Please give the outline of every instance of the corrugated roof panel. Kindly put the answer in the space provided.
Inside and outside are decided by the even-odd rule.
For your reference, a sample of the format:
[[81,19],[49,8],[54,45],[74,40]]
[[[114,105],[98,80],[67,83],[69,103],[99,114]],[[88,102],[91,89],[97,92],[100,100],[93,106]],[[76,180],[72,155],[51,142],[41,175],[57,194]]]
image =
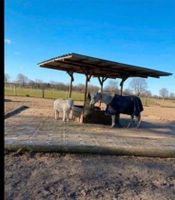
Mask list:
[[93,57],[79,54],[75,53],[70,53],[52,58],[39,63],[37,64],[41,67],[57,69],[57,70],[72,71],[77,73],[81,73],[90,74],[94,76],[104,76],[110,78],[123,78],[124,76],[131,77],[153,77],[158,78],[161,76],[167,76],[172,75],[172,73],[160,71],[143,67],[131,65],[103,59]]

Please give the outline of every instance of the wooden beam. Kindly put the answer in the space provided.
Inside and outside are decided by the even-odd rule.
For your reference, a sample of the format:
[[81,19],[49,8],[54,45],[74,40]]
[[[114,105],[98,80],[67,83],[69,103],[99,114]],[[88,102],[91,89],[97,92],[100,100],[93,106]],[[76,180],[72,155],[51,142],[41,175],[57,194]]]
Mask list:
[[[114,74],[118,74],[120,75],[116,77],[129,76],[132,74],[127,72],[128,71],[123,72],[124,70],[113,69],[107,66],[99,66],[92,64],[86,63],[88,64],[79,62],[73,60],[69,61],[65,60],[67,61],[59,61],[61,60],[57,61],[59,60],[55,61],[56,62],[69,65],[72,66],[77,66],[75,67],[79,66],[81,68],[85,67],[85,69],[89,71],[89,70],[94,71],[94,70],[98,70],[97,74],[98,73],[103,72],[107,73],[107,72],[111,73],[112,71]],[[137,73],[133,72],[133,75]]]
[[87,96],[88,84],[89,80],[90,82],[91,75],[87,74],[84,75],[86,76],[85,87],[84,100],[84,107],[83,112],[85,109]]
[[123,87],[124,81],[129,77],[123,77],[121,82],[120,83],[121,91],[120,89],[120,94],[123,95]]
[[[99,61],[89,62],[84,62],[82,61],[87,61],[87,59],[79,59],[75,60],[61,60],[55,62],[61,62],[72,65],[81,66],[81,67],[84,66],[90,68],[90,66],[94,70],[95,68],[101,70],[107,70],[111,72],[113,71],[114,72],[120,74],[120,78],[122,76],[128,76],[132,75],[146,77],[144,76],[149,76],[148,72],[147,71],[143,73],[142,73],[145,69],[143,68],[135,70],[135,68],[132,68],[127,65],[119,63],[111,64],[110,62],[106,62],[102,64],[103,63]],[[156,77],[158,76],[151,73],[151,76],[156,76]],[[125,67],[127,66],[128,68]],[[95,63],[97,64],[94,64]]]
[[[84,71],[87,71],[88,74],[91,74],[97,77],[103,77],[107,76],[109,78],[120,78],[124,76],[133,77],[141,77],[145,78],[149,77],[147,75],[139,74],[134,72],[130,73],[122,72],[124,70],[122,70],[119,72],[118,72],[115,70],[108,67],[103,67],[97,68],[90,66],[92,65],[88,66],[88,67],[83,64],[82,65],[78,64],[70,63],[72,62],[62,61],[54,61],[61,65],[56,65],[52,63],[51,63],[48,65],[40,66],[43,67],[49,68],[66,71],[71,71],[84,74]],[[156,78],[158,78],[157,76]]]
[[98,77],[99,82],[101,87],[101,92],[103,92],[103,87],[104,81],[108,80],[107,79],[107,77]]
[[[105,80],[106,82],[107,78],[108,77],[98,77],[99,82],[101,87],[100,90],[102,94],[103,91],[103,85]],[[101,107],[101,100],[99,106]]]
[[[70,53],[68,54],[67,54],[50,59],[39,63],[37,64],[41,67],[44,65],[48,65],[57,61],[62,61],[62,62],[66,61],[67,62],[68,61],[77,65],[83,65],[90,66],[88,65],[94,66],[93,68],[97,67],[101,69],[103,68],[101,67],[109,68],[110,70],[114,69],[117,72],[121,74],[126,75],[127,72],[130,75],[127,77],[132,76],[139,76],[140,73],[143,76],[148,76],[158,78],[161,76],[168,76],[173,74],[171,73],[165,72],[147,68],[143,67],[126,64],[108,60],[96,58],[94,57],[83,55],[74,53]],[[122,77],[117,77],[120,78]]]
[[[61,68],[56,67],[58,66],[52,65],[51,64],[47,66],[43,66],[41,67],[48,68],[56,70],[65,71],[70,71],[82,74],[84,74],[84,70],[85,71],[83,67],[80,69],[79,67],[78,70],[73,67],[69,66],[68,68],[65,63],[63,66],[62,64]],[[89,70],[88,73],[93,75],[95,77],[100,77],[98,76],[102,77],[106,77],[107,76],[105,75],[109,75],[107,77],[109,78],[115,79],[116,77],[120,78],[120,76],[118,76],[115,74],[107,72],[102,72],[98,73],[97,74],[95,70]]]
[[69,87],[69,91],[68,98],[71,98],[72,92],[72,84],[74,80],[73,73],[74,72],[67,71],[67,72],[71,78]]

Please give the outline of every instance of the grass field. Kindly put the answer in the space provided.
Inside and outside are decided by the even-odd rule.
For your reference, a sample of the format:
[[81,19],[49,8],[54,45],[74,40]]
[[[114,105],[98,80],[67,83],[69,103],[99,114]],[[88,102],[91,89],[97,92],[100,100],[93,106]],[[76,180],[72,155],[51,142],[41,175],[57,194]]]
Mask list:
[[[5,96],[20,96],[31,97],[35,97],[39,98],[43,97],[43,93],[42,89],[31,88],[17,87],[16,88],[12,87],[6,87],[4,88],[5,94]],[[175,108],[175,100],[171,100],[165,99],[167,100],[151,98],[142,97],[142,102],[144,106],[158,105],[159,106],[166,107]],[[53,89],[44,89],[44,98],[52,99],[61,98],[65,99],[68,98],[68,91],[64,91]],[[83,101],[84,97],[84,93],[79,92],[75,91],[72,91],[72,98],[76,101]]]
[[[31,88],[27,88],[17,87],[16,88],[12,87],[5,87],[5,96],[19,96],[34,97],[41,97],[39,98],[43,97],[43,93],[42,89]],[[53,89],[44,89],[44,98],[52,99],[61,98],[65,99],[68,98],[68,91],[64,91]],[[73,91],[72,92],[72,97],[73,99],[78,101],[82,101],[84,97],[84,94],[79,92]]]

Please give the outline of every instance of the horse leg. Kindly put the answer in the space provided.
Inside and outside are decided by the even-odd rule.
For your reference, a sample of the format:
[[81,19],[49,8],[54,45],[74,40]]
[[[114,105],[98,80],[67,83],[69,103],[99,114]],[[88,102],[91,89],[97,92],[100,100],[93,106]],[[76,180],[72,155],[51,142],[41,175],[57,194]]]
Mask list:
[[122,128],[122,125],[120,123],[120,114],[116,114],[115,116],[116,116],[115,122],[117,126],[117,127]]
[[131,115],[131,118],[128,124],[127,128],[129,128],[132,122],[133,125],[134,119],[134,115]]
[[63,119],[62,119],[64,123],[66,120],[66,113],[67,112],[63,111]]
[[67,111],[66,114],[67,122],[69,122],[69,119],[70,111]]
[[54,110],[54,115],[55,121],[57,118],[57,112],[58,111]]
[[112,125],[111,126],[112,128],[115,127],[115,115],[113,115],[111,116],[112,120]]
[[56,121],[59,117],[59,113],[56,109],[54,113],[55,113],[55,119]]
[[111,124],[112,129],[113,127],[117,127],[121,128],[122,126],[119,121],[120,117],[120,115],[118,114],[114,115],[111,116],[112,120],[112,126]]
[[135,127],[139,128],[140,126],[141,120],[141,116],[140,113],[138,117],[137,115],[137,126]]

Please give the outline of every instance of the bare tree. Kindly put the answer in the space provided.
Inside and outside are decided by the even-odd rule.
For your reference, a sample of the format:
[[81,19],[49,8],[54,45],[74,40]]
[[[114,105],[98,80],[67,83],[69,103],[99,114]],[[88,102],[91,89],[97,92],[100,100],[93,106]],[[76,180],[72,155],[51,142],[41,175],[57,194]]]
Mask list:
[[35,86],[35,82],[33,80],[29,80],[28,85],[32,87],[33,89]]
[[147,87],[147,83],[145,79],[143,78],[133,78],[130,83],[130,88],[133,90],[136,95],[140,96],[141,95],[146,91]]
[[132,95],[132,91],[131,90],[127,88],[127,90],[126,88],[123,92],[124,95]]
[[165,88],[163,88],[159,90],[159,94],[163,99],[167,98],[169,93],[167,89]]
[[81,92],[84,92],[85,85],[83,84],[79,84],[75,86],[74,85],[75,90],[77,90]]
[[4,81],[5,83],[9,83],[10,77],[7,73],[6,73],[4,77]]
[[146,90],[143,92],[143,96],[150,97],[152,96],[152,94],[150,90]]
[[169,96],[170,96],[170,99],[174,99],[175,97],[175,93],[171,92]]
[[17,78],[16,82],[22,86],[24,86],[28,81],[29,80],[28,77],[23,74],[19,73],[17,76]]
[[95,92],[99,91],[100,87],[92,85],[93,84],[89,84],[88,87],[89,92],[92,93],[97,93]]
[[104,91],[110,92],[113,93],[111,92],[118,93],[119,93],[118,82],[116,81],[111,80],[111,82],[110,80],[108,84],[104,89]]
[[35,82],[37,88],[41,88],[43,84],[43,81],[39,79],[36,79]]

